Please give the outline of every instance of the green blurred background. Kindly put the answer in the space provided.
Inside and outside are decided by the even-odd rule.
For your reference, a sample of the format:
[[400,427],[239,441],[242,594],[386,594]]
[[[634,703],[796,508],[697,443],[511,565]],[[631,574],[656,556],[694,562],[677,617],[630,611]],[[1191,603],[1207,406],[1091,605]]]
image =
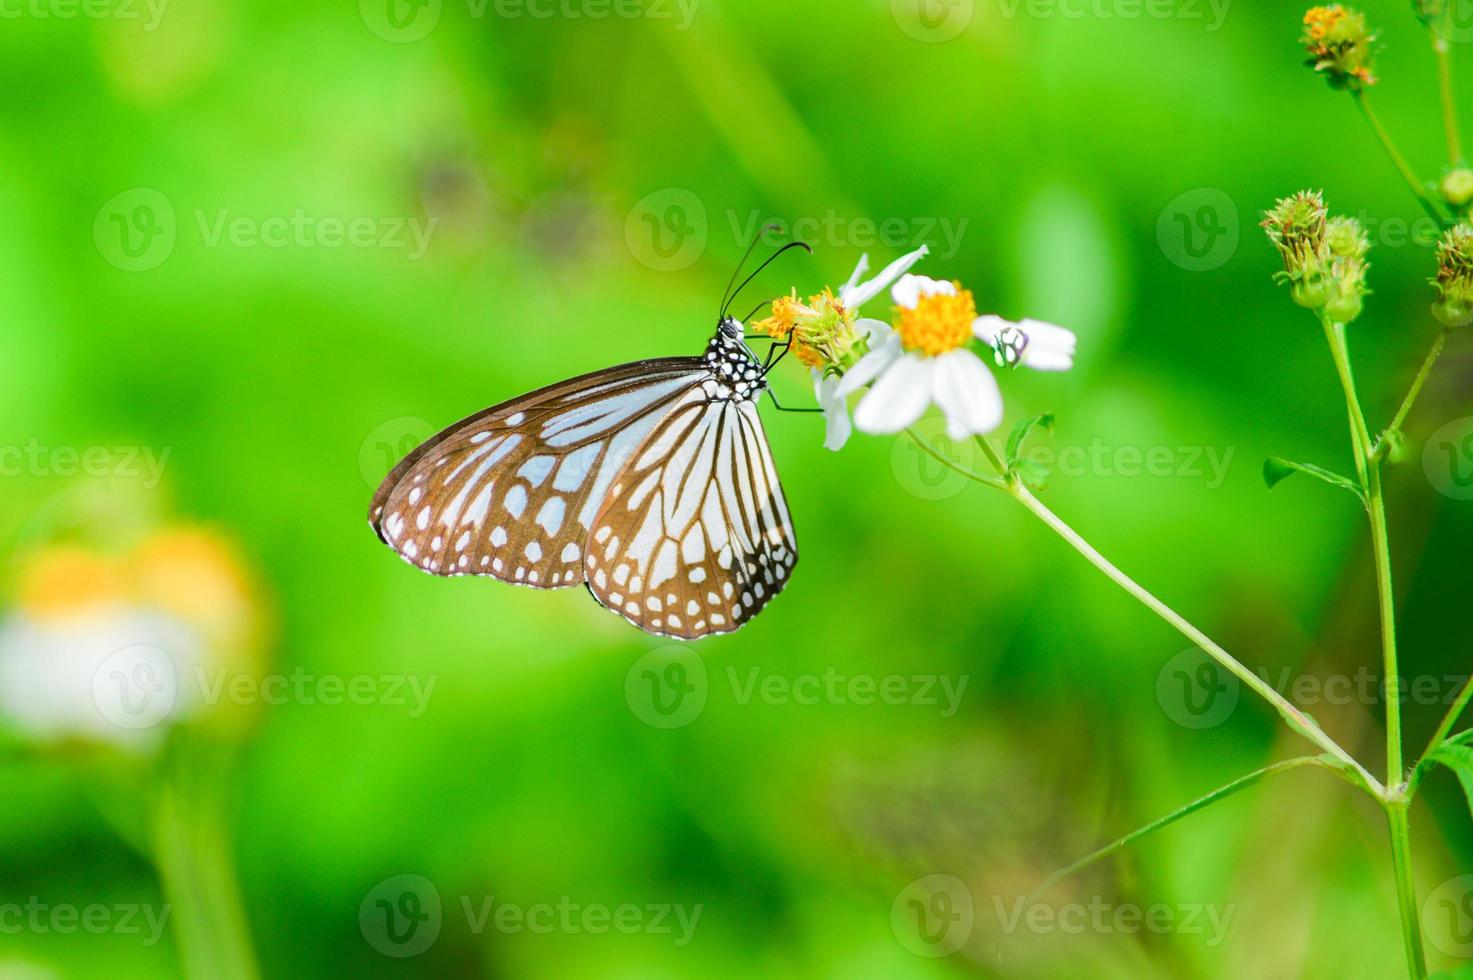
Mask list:
[[[1372,424],[1388,418],[1432,336],[1429,247],[1407,242],[1420,213],[1350,103],[1301,67],[1297,9],[1286,5],[956,2],[921,19],[907,0],[626,2],[169,0],[164,7],[24,0],[0,21],[0,374],[7,445],[44,447],[1,481],[0,539],[16,559],[76,526],[201,520],[231,537],[265,594],[264,672],[374,681],[371,704],[294,697],[261,708],[239,738],[224,803],[244,917],[264,976],[687,977],[1395,977],[1403,963],[1381,814],[1327,774],[1297,771],[1174,826],[1050,894],[1054,925],[1007,927],[1016,902],[1054,868],[1251,768],[1304,749],[1248,692],[1205,720],[1182,700],[1197,670],[1182,641],[1002,496],[950,481],[905,442],[861,436],[833,455],[816,417],[764,412],[804,555],[784,595],[742,632],[671,653],[574,590],[548,594],[414,573],[379,544],[363,519],[375,483],[413,442],[463,415],[550,381],[625,360],[700,350],[727,278],[760,222],[785,222],[816,248],[769,271],[747,298],[841,283],[863,251],[884,262],[924,240],[934,252],[919,271],[965,282],[985,310],[1064,323],[1080,335],[1074,372],[1005,378],[1010,419],[1055,411],[1058,474],[1045,499],[1092,542],[1257,670],[1352,678],[1378,665],[1370,552],[1354,500],[1303,480],[1266,492],[1258,468],[1270,453],[1349,468],[1343,404],[1318,326],[1269,280],[1279,261],[1255,225],[1273,199],[1309,185],[1372,226],[1373,296],[1351,339]],[[9,736],[0,768],[0,903],[168,905],[148,847],[126,844],[97,787],[137,779],[139,765]],[[1416,450],[1389,478],[1408,676],[1466,674],[1470,508],[1419,454],[1429,433],[1473,422],[1473,350],[1459,335],[1408,427]],[[179,975],[179,937],[28,928],[0,915],[0,976]],[[1385,38],[1377,103],[1416,166],[1431,179],[1443,161],[1431,57],[1405,2],[1367,3]],[[1427,896],[1473,864],[1466,803],[1440,774],[1413,816],[1420,891]],[[143,447],[168,457],[156,486],[115,470],[87,483],[56,474],[56,447]],[[1358,697],[1306,707],[1379,775],[1380,701]],[[911,903],[937,874],[956,877],[968,931],[919,932]],[[1455,903],[1428,910],[1433,961],[1455,966],[1473,920]],[[438,932],[409,950],[386,940],[380,911],[439,905]],[[521,910],[571,905],[575,918],[541,931],[479,919],[487,901]],[[693,686],[670,717],[649,701],[670,655]],[[1420,747],[1442,713],[1431,703],[1407,707],[1408,746]],[[1160,903],[1171,927],[1130,930],[1113,913]],[[434,687],[421,713],[389,696],[383,678]],[[774,381],[785,402],[809,399],[805,373],[791,364]],[[649,906],[701,910],[690,934]],[[1066,909],[1094,906],[1108,916],[1070,929]],[[897,704],[862,696],[896,674]],[[595,928],[628,903],[631,929]],[[829,672],[846,682],[800,697]]]

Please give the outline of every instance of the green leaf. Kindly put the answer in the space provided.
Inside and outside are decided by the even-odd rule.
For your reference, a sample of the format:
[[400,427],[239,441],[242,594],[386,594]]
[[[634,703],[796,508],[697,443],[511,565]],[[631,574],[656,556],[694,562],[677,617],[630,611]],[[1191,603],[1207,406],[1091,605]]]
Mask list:
[[1430,756],[1432,761],[1442,764],[1453,771],[1457,777],[1469,802],[1470,812],[1473,812],[1473,747],[1445,742]]
[[1006,442],[1006,456],[1009,467],[1013,469],[1018,462],[1023,444],[1030,432],[1036,427],[1040,427],[1051,434],[1056,420],[1050,412],[1022,420],[1014,427]]
[[1054,873],[1034,890],[1031,897],[1040,896],[1064,879],[1114,854],[1140,839],[1255,784],[1267,776],[1309,765],[1335,770],[1343,768],[1338,761],[1328,755],[1300,757],[1275,763],[1254,771],[1231,782],[1158,819],[1135,830]]
[[1027,458],[1016,460],[1010,467],[1010,472],[1031,489],[1036,490],[1042,490],[1046,488],[1047,482],[1052,471],[1050,467],[1037,461]]
[[1264,462],[1263,475],[1266,485],[1271,489],[1287,478],[1297,473],[1303,473],[1314,477],[1324,482],[1351,491],[1365,503],[1365,493],[1360,484],[1355,481],[1313,464],[1301,463],[1277,457],[1270,457]]

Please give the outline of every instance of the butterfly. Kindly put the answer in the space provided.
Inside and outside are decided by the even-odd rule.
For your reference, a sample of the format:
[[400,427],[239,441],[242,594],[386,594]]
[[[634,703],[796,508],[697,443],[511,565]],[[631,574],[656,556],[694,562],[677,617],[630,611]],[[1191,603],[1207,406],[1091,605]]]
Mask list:
[[[761,361],[747,344],[741,323],[727,312],[736,295],[729,282],[714,335],[701,355],[643,360],[582,375],[497,404],[451,425],[410,452],[384,479],[370,504],[369,523],[382,541],[409,563],[436,576],[480,575],[542,590],[586,586],[598,602],[649,634],[685,640],[735,631],[752,619],[786,584],[799,556],[792,520],[757,409],[769,371],[786,352],[785,342],[774,342]],[[795,242],[778,250],[745,283],[789,248],[808,246]]]

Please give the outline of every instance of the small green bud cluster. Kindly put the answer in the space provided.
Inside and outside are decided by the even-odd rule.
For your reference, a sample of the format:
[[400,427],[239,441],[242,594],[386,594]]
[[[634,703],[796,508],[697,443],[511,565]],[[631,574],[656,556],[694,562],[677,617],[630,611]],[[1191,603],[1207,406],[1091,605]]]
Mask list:
[[1265,216],[1262,226],[1283,258],[1285,269],[1275,277],[1290,284],[1293,302],[1310,309],[1321,310],[1336,323],[1348,323],[1360,315],[1364,297],[1369,291],[1366,284],[1368,237],[1357,219],[1339,216],[1329,217],[1321,192],[1303,191],[1279,201]]
[[1460,210],[1473,201],[1473,170],[1466,166],[1458,166],[1448,171],[1444,176],[1439,187],[1442,197],[1455,211]]
[[1377,83],[1373,68],[1374,47],[1378,36],[1369,29],[1364,13],[1338,4],[1310,8],[1303,17],[1304,32],[1300,40],[1309,55],[1306,64],[1326,76],[1332,86],[1336,88],[1357,90]]
[[1437,246],[1438,272],[1432,282],[1440,296],[1431,309],[1437,319],[1448,327],[1461,327],[1473,321],[1473,226],[1464,222],[1447,231]]

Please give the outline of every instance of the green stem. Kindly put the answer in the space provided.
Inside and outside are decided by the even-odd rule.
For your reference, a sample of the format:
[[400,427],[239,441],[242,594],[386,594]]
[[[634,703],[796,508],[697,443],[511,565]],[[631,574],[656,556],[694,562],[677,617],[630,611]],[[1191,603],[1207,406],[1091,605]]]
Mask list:
[[997,489],[1006,489],[1006,483],[1001,479],[981,474],[961,466],[933,448],[912,427],[905,432],[922,451],[947,467],[975,481]]
[[1373,464],[1385,459],[1390,451],[1391,441],[1394,433],[1399,432],[1421,392],[1433,368],[1444,351],[1448,328],[1443,328],[1438,334],[1413,381],[1412,385],[1391,422],[1373,447],[1371,458]]
[[179,745],[162,764],[166,769],[156,800],[154,834],[155,860],[176,932],[184,977],[216,980],[255,980],[258,974],[234,871],[216,780],[198,770],[193,746]]
[[1429,33],[1438,69],[1440,95],[1443,120],[1451,166],[1457,166],[1464,162],[1453,92],[1448,41],[1435,30],[1429,27]]
[[1019,482],[1012,481],[1008,492],[1105,575],[1191,641],[1266,701],[1275,707],[1291,728],[1314,743],[1359,777],[1367,789],[1379,798],[1384,796],[1384,787],[1310,718],[1256,674],[1189,622],[1114,565],[1050,510]]
[[1420,980],[1427,975],[1416,894],[1411,871],[1410,827],[1407,817],[1409,779],[1403,769],[1401,737],[1401,689],[1397,656],[1395,596],[1391,565],[1388,528],[1380,468],[1357,393],[1343,324],[1334,323],[1322,314],[1321,318],[1345,398],[1357,468],[1365,487],[1375,564],[1386,695],[1386,723],[1387,793],[1382,801],[1387,813],[1403,938],[1411,977]]
[[1409,974],[1413,980],[1424,980],[1428,975],[1414,883],[1412,879],[1408,811],[1409,801],[1401,799],[1387,802],[1386,807],[1402,930]]
[[1038,887],[1030,898],[1036,898],[1064,879],[1109,856],[1147,835],[1256,783],[1268,776],[1309,765],[1318,765],[1339,773],[1339,767],[1327,761],[1324,756],[1304,756],[1271,764],[1241,777],[1138,829],[1095,851],[1053,874]]
[[1388,528],[1379,465],[1373,461],[1372,443],[1357,393],[1343,325],[1322,317],[1322,322],[1341,384],[1349,416],[1356,467],[1365,487],[1375,563],[1386,695],[1386,728],[1387,786],[1394,786],[1403,781],[1401,737],[1401,696],[1396,637],[1394,588],[1391,567]]
[[[1453,727],[1473,697],[1473,676],[1463,683],[1463,686],[1431,737],[1426,747],[1417,760],[1408,781],[1406,795],[1409,801],[1414,794],[1433,753],[1447,741]],[[1471,733],[1465,732],[1465,736]]]
[[1441,226],[1445,224],[1443,215],[1396,145],[1371,106],[1364,89],[1356,89],[1353,94],[1356,102],[1396,168],[1413,193],[1424,208]]

